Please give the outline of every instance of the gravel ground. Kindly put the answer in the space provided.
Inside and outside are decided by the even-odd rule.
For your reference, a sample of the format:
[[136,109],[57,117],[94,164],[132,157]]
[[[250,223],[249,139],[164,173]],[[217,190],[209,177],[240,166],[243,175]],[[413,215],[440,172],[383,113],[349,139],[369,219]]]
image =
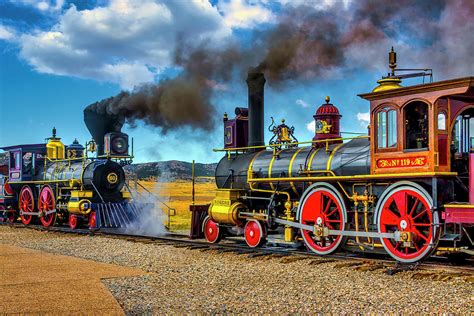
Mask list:
[[474,285],[471,277],[448,275],[433,275],[433,273],[405,272],[388,277],[381,268],[373,271],[362,271],[342,262],[327,262],[322,264],[320,260],[310,259],[294,261],[290,259],[258,257],[250,259],[243,255],[184,249],[171,246],[138,243],[111,238],[67,235],[0,226],[0,243],[15,245],[121,265],[141,268],[149,273],[142,276],[103,280],[127,314],[231,313],[271,313],[284,314],[295,313],[304,314],[327,313],[347,314],[362,313],[451,313],[467,315],[474,313]]

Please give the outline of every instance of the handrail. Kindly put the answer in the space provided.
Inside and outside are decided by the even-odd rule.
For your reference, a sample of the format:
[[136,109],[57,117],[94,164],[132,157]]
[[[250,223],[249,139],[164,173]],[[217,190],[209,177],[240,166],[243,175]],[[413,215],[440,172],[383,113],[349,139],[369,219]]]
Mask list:
[[[338,141],[350,140],[360,138],[369,138],[369,136],[365,136],[348,137],[334,138],[322,140],[317,140],[298,142],[289,143],[286,145],[298,145],[309,144],[326,143],[326,145],[331,142]],[[262,149],[280,147],[286,144],[271,144],[267,145],[251,146],[245,147],[225,148],[217,149],[213,149],[214,152],[219,152],[240,151],[244,151],[250,149]]]

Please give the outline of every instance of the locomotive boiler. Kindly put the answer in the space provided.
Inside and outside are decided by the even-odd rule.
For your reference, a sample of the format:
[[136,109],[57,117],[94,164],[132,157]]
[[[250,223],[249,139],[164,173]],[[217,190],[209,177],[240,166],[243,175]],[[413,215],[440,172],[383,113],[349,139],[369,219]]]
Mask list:
[[474,79],[470,77],[405,87],[401,85],[402,79],[412,76],[397,73],[395,51],[389,54],[391,74],[378,81],[378,86],[371,92],[359,96],[371,102],[369,135],[343,138],[340,129],[340,113],[329,97],[318,107],[314,116],[316,130],[312,141],[298,142],[293,135],[293,129],[283,123],[270,129],[275,135],[267,146],[264,140],[264,74],[252,71],[248,75],[248,109],[237,108],[234,120],[224,114],[224,148],[216,150],[226,153],[215,169],[217,189],[203,224],[203,232],[208,242],[215,242],[232,233],[242,232],[249,247],[258,247],[265,243],[269,233],[283,233],[285,243],[304,243],[309,250],[321,255],[332,253],[343,247],[354,251],[371,252],[386,252],[399,261],[414,262],[425,258],[434,252],[473,255],[474,219],[474,175],[467,165],[474,166],[474,156],[471,152],[474,136],[467,126],[474,115]]

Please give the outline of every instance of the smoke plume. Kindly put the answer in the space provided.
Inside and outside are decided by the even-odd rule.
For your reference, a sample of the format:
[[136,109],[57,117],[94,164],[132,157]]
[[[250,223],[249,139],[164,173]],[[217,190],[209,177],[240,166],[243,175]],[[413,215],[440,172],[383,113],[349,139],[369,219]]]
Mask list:
[[161,128],[164,132],[184,126],[205,130],[212,130],[216,108],[211,101],[214,93],[235,80],[242,82],[248,69],[252,67],[265,73],[269,85],[281,89],[289,82],[303,83],[344,72],[366,69],[386,69],[386,54],[393,45],[410,67],[426,67],[428,62],[445,77],[471,72],[474,64],[472,51],[474,26],[474,2],[467,0],[453,1],[435,0],[429,1],[407,0],[354,0],[346,7],[342,1],[337,1],[332,5],[324,8],[307,5],[294,6],[290,3],[282,9],[277,23],[253,34],[250,45],[240,45],[233,42],[213,45],[206,43],[195,44],[179,41],[174,54],[174,64],[182,71],[177,77],[137,88],[131,92],[123,92],[116,96],[91,105],[90,109],[123,116],[132,126],[137,119]]

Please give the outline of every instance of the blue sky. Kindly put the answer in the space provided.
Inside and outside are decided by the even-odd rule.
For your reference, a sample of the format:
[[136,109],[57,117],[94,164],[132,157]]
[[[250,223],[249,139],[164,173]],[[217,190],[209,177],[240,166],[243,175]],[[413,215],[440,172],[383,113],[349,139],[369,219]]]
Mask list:
[[[173,64],[173,53],[178,36],[196,43],[205,42],[218,46],[230,41],[242,46],[253,46],[254,34],[272,28],[282,20],[289,9],[304,5],[320,12],[333,12],[338,5],[338,23],[347,23],[357,17],[353,1],[310,0],[306,1],[238,0],[189,1],[185,0],[149,0],[71,1],[1,0],[0,6],[0,146],[24,143],[38,143],[50,136],[52,127],[56,127],[64,142],[69,145],[76,137],[83,143],[91,138],[83,122],[82,113],[85,106],[143,83],[158,82],[163,78],[179,74],[180,68]],[[364,132],[367,123],[368,102],[359,98],[356,94],[370,91],[387,68],[387,52],[394,45],[399,53],[399,65],[407,67],[433,67],[436,80],[473,75],[472,33],[474,9],[470,1],[435,2],[439,5],[431,5],[424,19],[412,18],[417,14],[407,6],[386,20],[389,24],[379,26],[379,36],[375,42],[352,45],[344,49],[344,63],[327,69],[317,76],[285,83],[277,89],[268,86],[266,90],[266,122],[270,125],[270,115],[279,120],[284,117],[288,125],[295,125],[298,140],[309,140],[314,135],[308,126],[316,109],[328,94],[343,114],[342,127],[343,131]],[[159,128],[147,126],[140,121],[134,129],[126,125],[123,130],[134,137],[136,162],[174,159],[187,161],[214,162],[221,157],[211,150],[222,146],[222,132],[221,117],[224,112],[233,113],[234,106],[245,106],[247,101],[245,78],[237,78],[214,93],[212,99],[217,115],[215,128],[211,131],[193,130],[187,126],[163,134]],[[369,14],[361,19],[360,25],[376,25],[377,21],[372,15],[382,8],[369,8]]]

